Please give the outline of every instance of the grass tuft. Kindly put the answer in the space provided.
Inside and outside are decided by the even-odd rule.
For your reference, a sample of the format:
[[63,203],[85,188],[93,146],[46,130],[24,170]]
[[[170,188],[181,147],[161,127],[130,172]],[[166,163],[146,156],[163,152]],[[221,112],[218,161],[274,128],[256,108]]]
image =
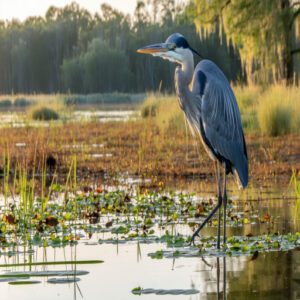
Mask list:
[[299,119],[300,111],[300,105],[299,96],[300,88],[296,87],[288,88],[284,86],[277,85],[269,87],[265,92],[261,94],[258,100],[257,114],[258,116],[259,127],[262,133],[271,136],[276,136],[293,133],[296,133],[300,131],[300,123]]
[[153,117],[156,124],[159,128],[163,130],[173,128],[180,130],[185,128],[184,116],[179,106],[176,95],[154,94],[155,93],[147,95],[146,99],[141,108],[141,114],[143,118]]
[[276,99],[269,103],[266,101],[260,105],[258,113],[259,125],[262,133],[271,136],[277,136],[291,133],[291,124],[292,112],[290,107],[283,105]]
[[32,113],[32,118],[35,120],[43,121],[58,120],[59,118],[59,114],[54,110],[50,108],[46,107],[36,108]]

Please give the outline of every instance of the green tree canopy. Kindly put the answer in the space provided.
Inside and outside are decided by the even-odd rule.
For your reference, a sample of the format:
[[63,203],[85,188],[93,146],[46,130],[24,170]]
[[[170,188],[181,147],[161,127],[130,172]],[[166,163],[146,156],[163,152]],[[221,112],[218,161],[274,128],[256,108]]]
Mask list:
[[187,14],[184,5],[177,5],[174,0],[139,0],[134,15],[127,15],[113,8],[107,4],[103,4],[94,16],[74,2],[62,8],[51,6],[44,16],[29,18],[23,22],[16,21],[0,22],[0,93],[44,93],[63,92],[86,93],[119,91],[126,92],[142,92],[156,90],[161,87],[162,91],[174,91],[173,73],[175,66],[165,61],[148,56],[143,56],[136,53],[137,48],[151,43],[163,41],[172,33],[177,32],[184,34],[189,41],[204,57],[214,60],[226,74],[230,80],[243,79],[239,55],[230,45],[221,44],[218,34],[212,33],[205,39],[200,39],[193,21]]
[[195,8],[195,12],[194,16],[196,25],[202,37],[205,33],[215,31],[217,27],[221,32],[224,30],[228,41],[232,41],[234,46],[239,50],[248,78],[249,82],[257,82],[261,81],[266,82],[282,80],[283,79],[288,82],[292,81],[294,73],[293,64],[293,55],[300,50],[293,48],[295,20],[300,13],[300,2],[288,0],[194,0]]

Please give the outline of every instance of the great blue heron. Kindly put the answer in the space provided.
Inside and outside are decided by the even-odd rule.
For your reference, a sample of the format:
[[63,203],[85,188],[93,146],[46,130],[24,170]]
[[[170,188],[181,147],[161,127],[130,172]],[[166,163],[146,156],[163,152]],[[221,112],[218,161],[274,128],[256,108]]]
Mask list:
[[[183,111],[193,134],[199,136],[210,158],[214,161],[217,183],[217,187],[218,201],[216,206],[194,233],[192,237],[192,243],[194,243],[195,237],[198,236],[200,231],[219,209],[217,249],[220,249],[220,237],[221,207],[223,203],[223,242],[226,243],[226,208],[227,204],[226,183],[226,175],[230,173],[234,174],[238,182],[241,187],[246,187],[248,183],[248,158],[239,109],[234,94],[226,77],[216,64],[209,60],[205,59],[201,60],[194,70],[194,62],[193,53],[199,55],[198,52],[191,48],[184,36],[178,33],[175,33],[168,37],[165,43],[154,44],[138,49],[136,52],[155,55],[179,64],[176,68],[175,73],[175,85],[180,107]],[[223,191],[220,165],[224,168],[223,185]]]

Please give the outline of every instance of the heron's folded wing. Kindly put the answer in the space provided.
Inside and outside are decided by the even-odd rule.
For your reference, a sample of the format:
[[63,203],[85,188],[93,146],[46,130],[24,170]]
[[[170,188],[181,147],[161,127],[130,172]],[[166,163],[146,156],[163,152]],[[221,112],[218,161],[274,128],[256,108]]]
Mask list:
[[193,89],[193,92],[201,95],[201,123],[205,137],[213,151],[230,162],[237,171],[243,185],[246,185],[248,180],[248,168],[247,155],[240,115],[236,100],[231,88],[227,80],[221,71],[216,67],[215,73],[213,68],[211,68],[207,71],[200,68],[196,70]]

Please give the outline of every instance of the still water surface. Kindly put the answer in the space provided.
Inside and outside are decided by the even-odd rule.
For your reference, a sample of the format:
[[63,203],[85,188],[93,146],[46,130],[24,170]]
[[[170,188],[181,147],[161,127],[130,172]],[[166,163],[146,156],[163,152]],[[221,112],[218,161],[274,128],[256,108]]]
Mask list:
[[[13,286],[6,283],[0,283],[1,291],[1,299],[22,299],[27,300],[52,299],[114,299],[118,300],[133,299],[188,299],[192,300],[203,299],[300,299],[300,249],[282,252],[259,253],[257,259],[253,260],[248,256],[233,257],[177,258],[151,259],[147,254],[166,248],[166,244],[156,243],[146,244],[134,242],[115,244],[99,244],[98,239],[105,239],[106,233],[95,233],[90,240],[81,240],[77,246],[60,248],[47,248],[46,252],[43,248],[36,247],[31,259],[37,261],[69,260],[74,259],[81,260],[102,259],[105,263],[92,265],[78,265],[76,269],[89,271],[88,275],[80,276],[81,280],[77,283],[55,285],[47,283],[47,278],[38,278],[42,284],[23,286]],[[250,211],[261,216],[267,213],[271,216],[272,222],[253,224],[246,224],[242,226],[229,228],[228,235],[245,235],[250,233],[255,235],[278,232],[281,234],[299,231],[298,213],[295,205],[296,201],[285,188],[273,189],[269,187],[264,190],[259,190],[248,191],[248,196],[242,201],[236,201],[233,195],[235,210],[242,214]],[[181,289],[185,290],[196,289],[198,293],[191,295],[157,295],[153,294],[137,296],[131,293],[132,288],[138,287],[168,290]],[[30,256],[20,256],[8,259],[6,255],[0,257],[0,263],[22,262]],[[72,266],[31,267],[31,270],[71,270]],[[216,228],[206,227],[201,234],[207,236],[216,234]],[[10,268],[9,271],[20,271],[29,270],[28,267]],[[185,234],[191,234],[191,230],[187,227]],[[209,192],[207,197],[212,197]]]

